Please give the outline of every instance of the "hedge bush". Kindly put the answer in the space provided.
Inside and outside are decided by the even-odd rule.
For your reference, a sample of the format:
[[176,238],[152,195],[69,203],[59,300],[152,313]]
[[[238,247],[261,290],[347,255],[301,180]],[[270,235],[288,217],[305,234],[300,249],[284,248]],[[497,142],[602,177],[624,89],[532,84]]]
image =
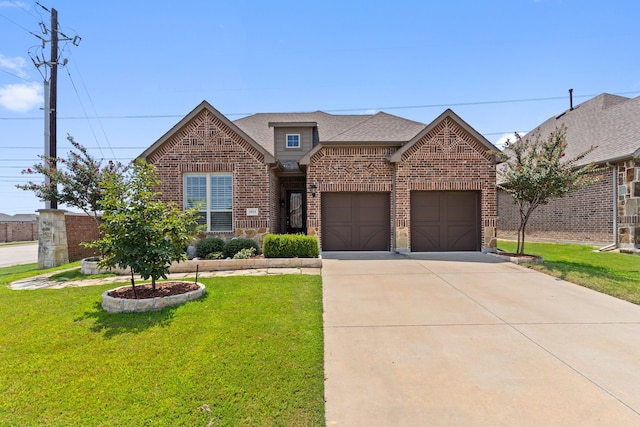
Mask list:
[[266,258],[291,258],[295,257],[306,258],[314,258],[319,256],[319,247],[316,237],[299,234],[287,234],[283,235],[269,234],[263,238],[263,253]]
[[248,238],[237,238],[229,241],[225,244],[222,250],[225,258],[232,258],[239,252],[243,249],[247,249],[254,248],[257,254],[260,250],[260,246],[253,240]]
[[196,257],[203,258],[207,258],[210,254],[218,252],[222,252],[225,244],[221,238],[213,237],[207,237],[200,240],[196,243]]

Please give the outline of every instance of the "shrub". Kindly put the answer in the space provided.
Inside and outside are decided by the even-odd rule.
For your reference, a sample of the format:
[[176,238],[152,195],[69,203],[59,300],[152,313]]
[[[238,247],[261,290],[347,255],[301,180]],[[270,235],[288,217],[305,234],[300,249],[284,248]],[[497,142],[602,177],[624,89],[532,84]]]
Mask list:
[[221,252],[212,252],[206,256],[206,258],[211,260],[222,259],[224,258],[224,254]]
[[237,238],[229,241],[224,245],[223,252],[225,258],[232,258],[239,252],[243,249],[247,249],[254,248],[256,253],[258,253],[260,249],[259,245],[255,241],[251,239],[245,238]]
[[196,243],[196,256],[200,258],[207,258],[210,254],[218,252],[223,252],[224,242],[222,239],[215,237],[207,237],[200,240]]
[[263,253],[266,258],[290,258],[294,257],[307,258],[319,257],[319,247],[316,237],[299,234],[293,234],[281,235],[269,234],[264,237],[263,244]]
[[246,259],[250,258],[254,255],[256,251],[254,247],[250,247],[252,248],[246,248],[242,249],[234,255],[233,259]]

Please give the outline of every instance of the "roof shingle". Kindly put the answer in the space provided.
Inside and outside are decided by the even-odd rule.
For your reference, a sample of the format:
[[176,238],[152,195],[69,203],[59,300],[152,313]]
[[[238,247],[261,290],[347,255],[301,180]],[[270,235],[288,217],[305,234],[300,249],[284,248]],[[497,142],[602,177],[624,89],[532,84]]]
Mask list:
[[640,148],[640,97],[630,98],[604,93],[596,97],[560,114],[549,119],[527,134],[525,138],[539,132],[541,137],[545,138],[558,127],[564,124],[567,128],[567,158],[571,158],[587,150],[592,146],[598,147],[579,163],[584,164],[591,162],[602,163],[609,161],[633,157],[634,153]]

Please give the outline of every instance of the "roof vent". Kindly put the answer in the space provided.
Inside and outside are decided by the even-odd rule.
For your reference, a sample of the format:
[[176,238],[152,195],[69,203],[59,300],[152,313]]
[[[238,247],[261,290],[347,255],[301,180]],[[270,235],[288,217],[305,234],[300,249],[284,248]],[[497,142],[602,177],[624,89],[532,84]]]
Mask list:
[[570,106],[570,111],[573,111],[573,89],[569,89]]

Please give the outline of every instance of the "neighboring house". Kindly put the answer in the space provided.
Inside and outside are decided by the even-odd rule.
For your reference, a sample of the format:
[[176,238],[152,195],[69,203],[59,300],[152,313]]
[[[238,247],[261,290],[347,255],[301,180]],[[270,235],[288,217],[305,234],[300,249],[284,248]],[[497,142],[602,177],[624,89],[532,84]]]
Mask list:
[[210,234],[225,238],[248,237],[260,242],[265,233],[301,233],[318,236],[322,251],[469,251],[494,250],[496,243],[496,200],[494,146],[449,109],[428,125],[380,112],[372,115],[331,115],[323,112],[256,114],[232,122],[205,101],[139,156],[157,167],[164,199],[175,201],[183,207],[201,206],[201,217]]
[[[580,164],[593,162],[600,166],[598,173],[599,182],[541,207],[533,213],[527,227],[527,236],[534,239],[604,243],[615,243],[621,247],[640,248],[640,97],[632,99],[605,93],[549,119],[528,134],[525,138],[537,132],[545,139],[557,127],[563,124],[567,127],[567,144],[566,157],[570,158],[595,146],[595,150],[582,160]],[[509,195],[499,190],[498,200],[499,230],[500,237],[514,236],[518,225],[518,213]]]

